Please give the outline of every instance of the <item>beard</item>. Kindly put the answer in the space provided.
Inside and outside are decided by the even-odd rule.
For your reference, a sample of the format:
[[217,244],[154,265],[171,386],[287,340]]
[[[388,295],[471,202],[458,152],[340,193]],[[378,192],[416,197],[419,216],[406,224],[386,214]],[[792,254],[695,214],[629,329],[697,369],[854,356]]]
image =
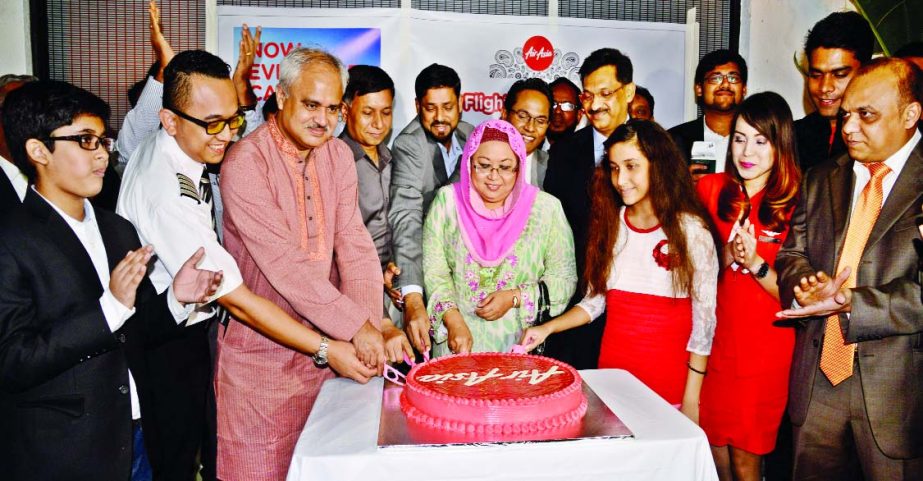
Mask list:
[[[442,122],[434,122],[428,127],[424,125],[424,130],[427,136],[428,137],[440,143],[444,143],[448,142],[455,130],[450,124]],[[444,126],[450,127],[446,134],[441,136],[437,135],[430,129],[439,126]]]

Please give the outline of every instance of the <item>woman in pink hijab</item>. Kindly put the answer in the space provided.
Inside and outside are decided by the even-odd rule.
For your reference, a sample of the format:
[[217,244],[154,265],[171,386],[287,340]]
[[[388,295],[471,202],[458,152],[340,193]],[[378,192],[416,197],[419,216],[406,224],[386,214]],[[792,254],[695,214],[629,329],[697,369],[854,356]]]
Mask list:
[[507,351],[518,342],[523,331],[537,321],[540,283],[546,287],[553,317],[563,311],[575,289],[577,279],[572,234],[559,201],[529,184],[525,178],[526,151],[522,137],[512,125],[502,120],[488,120],[479,125],[468,138],[461,161],[460,181],[438,191],[425,221],[423,235],[423,266],[429,313],[433,323],[434,355],[490,351]]

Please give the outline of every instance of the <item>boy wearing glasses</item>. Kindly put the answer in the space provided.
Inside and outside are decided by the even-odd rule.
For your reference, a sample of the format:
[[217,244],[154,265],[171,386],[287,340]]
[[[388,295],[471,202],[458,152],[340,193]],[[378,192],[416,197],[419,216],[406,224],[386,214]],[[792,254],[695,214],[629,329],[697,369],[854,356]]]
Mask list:
[[553,102],[552,93],[547,83],[537,77],[515,81],[505,97],[502,114],[502,118],[513,125],[522,136],[526,144],[527,162],[526,178],[529,183],[542,189],[548,162],[548,153],[542,149],[550,123],[551,107]]
[[178,267],[176,277],[159,296],[145,277],[153,249],[141,246],[134,228],[125,219],[93,206],[87,200],[101,191],[113,140],[104,136],[110,108],[96,95],[61,81],[34,81],[9,94],[4,107],[3,121],[12,157],[29,182],[22,206],[9,214],[0,225],[0,461],[5,479],[20,480],[45,479],[150,480],[141,429],[138,396],[149,389],[147,382],[151,374],[143,358],[143,345],[175,331],[188,312],[183,304],[201,302],[217,290],[222,274],[194,268],[203,253],[194,248]]
[[148,449],[156,479],[190,480],[195,477],[197,452],[202,444],[203,479],[214,478],[215,411],[206,407],[214,398],[209,388],[213,377],[214,355],[219,321],[226,322],[219,305],[269,339],[303,353],[325,352],[333,368],[345,376],[364,381],[375,372],[360,365],[350,344],[328,341],[291,317],[272,302],[249,290],[234,259],[220,244],[214,206],[214,195],[206,167],[220,163],[243,121],[228,65],[219,58],[205,51],[195,50],[178,53],[165,69],[163,107],[160,113],[163,129],[148,137],[133,154],[126,168],[118,203],[118,212],[134,223],[142,238],[154,247],[157,257],[151,278],[158,291],[167,285],[176,271],[177,262],[198,246],[205,247],[204,265],[222,269],[225,274],[224,282],[214,296],[191,312],[182,332],[146,353],[157,384],[154,397],[147,403],[142,399],[146,417],[154,417],[155,430],[149,437]]
[[694,80],[694,90],[697,102],[704,114],[696,119],[673,127],[669,131],[689,163],[690,172],[696,181],[706,174],[724,171],[728,146],[733,120],[737,107],[745,97],[748,72],[745,60],[738,54],[725,49],[721,49],[706,54],[700,61],[696,69]]

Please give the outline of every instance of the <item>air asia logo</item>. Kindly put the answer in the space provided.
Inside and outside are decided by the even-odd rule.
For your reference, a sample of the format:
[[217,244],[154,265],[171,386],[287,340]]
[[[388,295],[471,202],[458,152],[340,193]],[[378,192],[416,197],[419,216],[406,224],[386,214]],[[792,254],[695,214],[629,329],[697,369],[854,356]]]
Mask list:
[[537,77],[549,82],[559,77],[567,77],[579,83],[577,72],[581,62],[581,56],[574,52],[566,52],[559,49],[555,50],[551,43],[545,36],[532,36],[521,47],[517,47],[510,50],[500,49],[494,55],[494,62],[488,66],[488,77],[494,79],[512,79],[516,80]]
[[523,53],[523,59],[527,66],[535,71],[542,71],[548,68],[552,63],[554,59],[554,51],[551,42],[546,38],[542,36],[533,36],[526,41],[522,49]]

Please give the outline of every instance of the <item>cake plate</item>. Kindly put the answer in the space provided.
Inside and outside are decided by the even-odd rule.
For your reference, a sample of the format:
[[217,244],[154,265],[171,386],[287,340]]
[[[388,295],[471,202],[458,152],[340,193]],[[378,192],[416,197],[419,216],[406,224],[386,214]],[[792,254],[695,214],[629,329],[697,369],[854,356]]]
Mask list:
[[387,448],[405,446],[426,446],[496,444],[563,441],[590,438],[632,438],[633,434],[584,381],[582,386],[588,405],[586,414],[578,427],[567,432],[557,432],[541,437],[522,435],[491,439],[487,438],[476,439],[462,435],[454,435],[423,428],[408,422],[400,407],[400,397],[403,387],[386,380],[383,392],[378,441],[378,448]]

